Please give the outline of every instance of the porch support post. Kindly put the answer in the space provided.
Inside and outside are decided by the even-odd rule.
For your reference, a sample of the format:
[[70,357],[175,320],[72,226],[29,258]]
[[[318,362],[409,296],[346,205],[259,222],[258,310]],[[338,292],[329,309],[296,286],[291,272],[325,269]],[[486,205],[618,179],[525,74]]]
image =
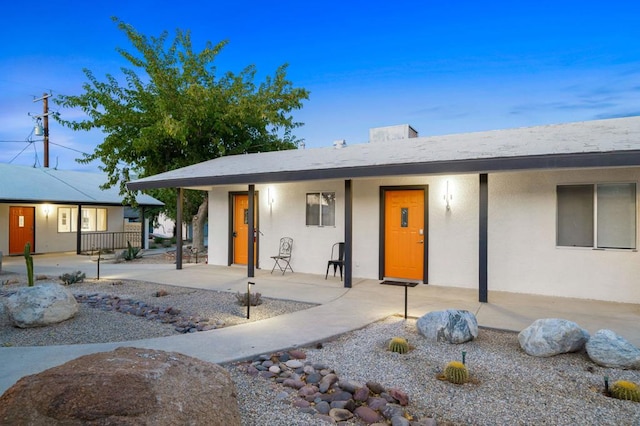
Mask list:
[[255,277],[255,265],[254,267],[255,247],[254,243],[255,221],[255,185],[251,183],[248,187],[248,256],[248,269],[247,271],[248,277]]
[[182,270],[183,246],[182,226],[183,222],[183,204],[184,192],[183,188],[177,188],[177,195],[176,218],[176,270]]
[[141,249],[146,249],[146,238],[145,207],[141,205],[140,210],[141,231],[141,243],[140,245]]
[[345,267],[344,276],[344,288],[352,288],[352,238],[353,224],[352,220],[353,212],[352,180],[345,180],[345,245],[344,262],[345,260],[344,269]]
[[76,226],[77,230],[76,237],[77,251],[77,255],[80,255],[82,252],[82,236],[81,232],[82,228],[82,205],[78,204],[77,208],[78,206],[77,219],[76,217],[77,222]]
[[486,303],[488,302],[488,176],[485,172],[479,175],[479,302]]

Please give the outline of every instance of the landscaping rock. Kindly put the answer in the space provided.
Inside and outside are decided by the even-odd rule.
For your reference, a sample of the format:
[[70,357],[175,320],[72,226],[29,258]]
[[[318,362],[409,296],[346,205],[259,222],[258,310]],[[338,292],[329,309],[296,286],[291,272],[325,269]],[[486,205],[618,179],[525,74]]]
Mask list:
[[478,326],[476,316],[467,310],[446,310],[444,311],[436,311],[428,313],[418,319],[416,326],[420,334],[428,339],[440,342],[447,342],[456,344],[463,343],[470,341],[477,337],[478,333]]
[[93,354],[81,357],[35,375],[23,377],[0,397],[0,417],[2,424],[27,425],[75,425],[79,424],[126,425],[184,425],[191,424],[223,426],[240,425],[241,421],[234,385],[228,372],[220,366],[177,353],[135,348],[119,348],[113,351]]
[[57,323],[67,320],[75,316],[79,309],[78,305],[72,293],[65,287],[56,283],[44,283],[36,286],[20,288],[6,299],[6,309],[10,319],[14,326],[21,328],[39,327]]
[[610,330],[603,329],[595,333],[586,344],[586,348],[589,358],[597,364],[605,367],[629,369],[640,369],[640,350],[625,339]]
[[348,420],[354,417],[353,413],[345,409],[333,408],[329,411],[329,416],[337,422],[340,422]]
[[589,333],[574,322],[562,319],[549,318],[547,319],[539,319],[523,330],[519,333],[518,338],[521,348],[529,355],[539,357],[547,357],[582,350],[589,339]]
[[370,408],[366,406],[360,406],[355,409],[354,414],[368,424],[379,422],[383,420],[383,417],[378,413]]

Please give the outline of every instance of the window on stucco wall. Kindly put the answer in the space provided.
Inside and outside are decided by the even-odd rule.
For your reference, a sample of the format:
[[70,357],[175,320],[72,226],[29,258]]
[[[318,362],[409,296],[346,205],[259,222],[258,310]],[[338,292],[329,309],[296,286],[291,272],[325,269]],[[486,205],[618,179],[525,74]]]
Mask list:
[[[107,231],[107,208],[81,208],[82,215],[81,230],[86,232],[103,231]],[[58,210],[58,233],[71,232],[76,232],[77,226],[77,208],[59,207]]]
[[306,226],[335,226],[335,192],[318,192],[314,193],[306,193]]
[[636,249],[636,183],[612,183],[610,184],[563,185],[557,187],[557,246],[608,248],[621,249]]

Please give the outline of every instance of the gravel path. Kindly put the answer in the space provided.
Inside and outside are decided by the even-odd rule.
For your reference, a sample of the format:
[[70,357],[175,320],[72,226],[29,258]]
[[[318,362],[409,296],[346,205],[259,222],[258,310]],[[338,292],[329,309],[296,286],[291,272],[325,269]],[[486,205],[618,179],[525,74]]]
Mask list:
[[[438,425],[621,425],[640,426],[640,403],[616,400],[602,395],[603,376],[608,375],[611,381],[628,379],[640,384],[640,371],[629,371],[600,367],[590,361],[584,353],[568,354],[547,358],[537,358],[526,355],[519,347],[516,333],[482,329],[475,341],[459,345],[428,343],[416,333],[415,320],[392,317],[323,344],[322,348],[306,348],[307,362],[326,364],[342,378],[359,382],[376,381],[387,387],[396,387],[408,393],[410,402],[408,411],[418,419],[435,418]],[[23,330],[11,327],[5,314],[0,307],[0,344],[17,346],[122,341],[176,334],[174,326],[115,312],[107,312],[82,305],[75,320],[44,328]],[[247,322],[244,308],[238,305],[234,294],[215,292],[141,282],[104,280],[71,285],[71,290],[77,294],[106,293],[142,301],[152,305],[171,306],[228,326]],[[319,420],[292,407],[295,392],[267,379],[247,375],[243,371],[244,364],[226,365],[235,382],[244,426],[290,426],[318,424]],[[448,361],[461,359],[462,350],[467,352],[466,360],[473,381],[464,385],[455,385],[440,381],[436,377]],[[253,308],[250,322],[307,308],[313,305],[272,299],[262,305]],[[401,356],[386,350],[387,341],[395,335],[407,338],[415,349]],[[11,291],[19,284],[11,284],[0,289],[3,294]],[[160,290],[167,290],[168,296],[158,297],[153,295]],[[2,280],[13,278],[3,273]]]

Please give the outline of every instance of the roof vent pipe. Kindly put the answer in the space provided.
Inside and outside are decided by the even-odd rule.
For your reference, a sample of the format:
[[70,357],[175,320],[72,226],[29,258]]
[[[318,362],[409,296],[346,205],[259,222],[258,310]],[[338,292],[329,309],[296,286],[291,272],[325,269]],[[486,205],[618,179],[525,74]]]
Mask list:
[[340,140],[335,140],[333,143],[334,148],[339,149],[346,147],[346,140],[342,139]]

